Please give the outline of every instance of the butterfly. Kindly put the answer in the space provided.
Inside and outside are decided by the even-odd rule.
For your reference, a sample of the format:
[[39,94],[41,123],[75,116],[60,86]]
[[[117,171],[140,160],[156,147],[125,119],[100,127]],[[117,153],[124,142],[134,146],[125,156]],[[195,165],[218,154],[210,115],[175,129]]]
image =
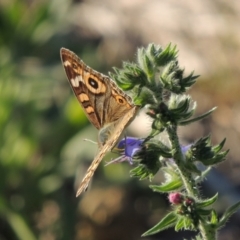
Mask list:
[[98,135],[99,150],[93,161],[87,171],[77,191],[76,196],[78,196],[87,189],[89,183],[94,173],[105,154],[115,146],[121,134],[126,127],[135,117],[139,107],[134,104],[130,96],[126,95],[116,84],[111,78],[94,70],[85,64],[76,54],[65,48],[61,48],[60,53],[63,66],[72,89],[84,111],[90,122],[99,130]]

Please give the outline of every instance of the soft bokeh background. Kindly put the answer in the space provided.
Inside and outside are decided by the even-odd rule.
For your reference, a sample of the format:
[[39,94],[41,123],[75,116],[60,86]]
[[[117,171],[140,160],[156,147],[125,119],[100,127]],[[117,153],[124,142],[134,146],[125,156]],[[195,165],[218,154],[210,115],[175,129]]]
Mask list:
[[[93,183],[88,192],[79,198],[75,198],[75,185],[82,179],[83,175],[97,151],[97,147],[92,143],[82,141],[86,138],[96,141],[98,132],[89,124],[71,90],[60,62],[59,49],[64,46],[75,52],[90,66],[104,73],[110,72],[112,66],[120,67],[123,60],[134,60],[137,48],[144,46],[151,42],[165,46],[170,42],[178,46],[180,66],[185,67],[187,74],[193,70],[202,76],[190,92],[194,100],[198,102],[197,114],[201,114],[214,106],[218,106],[217,111],[208,119],[179,130],[180,136],[183,142],[191,142],[200,137],[211,133],[214,145],[227,136],[226,149],[231,148],[227,161],[214,169],[201,187],[204,196],[212,196],[217,190],[221,196],[216,208],[220,214],[231,204],[240,199],[240,146],[240,82],[239,78],[240,68],[240,1],[214,1],[200,0],[192,1],[122,0],[118,1],[104,0],[100,1],[32,0],[0,0],[0,240],[32,240],[36,239],[47,240],[63,239],[90,240],[140,240],[140,235],[160,220],[169,209],[166,197],[150,191],[147,181],[140,182],[130,178],[128,173],[131,168],[127,163],[104,167],[103,163],[95,174]],[[235,214],[219,235],[219,239],[238,239],[240,214]],[[138,117],[130,130],[132,135],[145,136],[150,129],[151,123],[143,117]],[[171,229],[160,234],[144,239],[175,239],[190,238],[190,233],[174,233]],[[163,179],[160,173],[154,180],[155,184]]]

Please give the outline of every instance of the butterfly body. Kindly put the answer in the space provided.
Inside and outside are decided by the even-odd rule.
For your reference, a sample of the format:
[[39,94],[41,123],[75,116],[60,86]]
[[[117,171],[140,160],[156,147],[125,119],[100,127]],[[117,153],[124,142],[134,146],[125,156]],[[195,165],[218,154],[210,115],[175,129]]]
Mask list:
[[90,122],[99,130],[99,151],[88,170],[77,192],[77,197],[84,190],[86,189],[91,178],[106,152],[112,149],[115,145],[125,127],[129,124],[136,114],[138,107],[133,103],[131,98],[122,91],[112,79],[92,69],[88,66],[76,55],[72,52],[64,48],[62,48],[60,52],[63,65],[70,84],[77,98]]

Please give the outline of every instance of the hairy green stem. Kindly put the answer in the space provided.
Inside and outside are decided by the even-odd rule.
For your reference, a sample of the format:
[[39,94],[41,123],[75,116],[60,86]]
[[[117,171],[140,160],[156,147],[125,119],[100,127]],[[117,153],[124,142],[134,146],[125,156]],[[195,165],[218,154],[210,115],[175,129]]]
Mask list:
[[[177,169],[182,180],[187,193],[195,199],[200,199],[200,196],[197,187],[193,178],[190,172],[186,171],[184,164],[185,158],[182,152],[177,133],[177,126],[175,125],[169,124],[167,127],[167,132],[172,145],[172,149],[174,150],[173,157],[176,163],[177,167]],[[204,222],[204,220],[200,220],[199,227],[200,233],[202,237],[203,240],[212,240],[216,239],[216,231],[213,229],[209,229],[209,228]]]
[[172,149],[174,150],[173,157],[175,161],[181,177],[185,188],[188,194],[191,196],[199,197],[198,194],[197,187],[195,186],[194,185],[195,182],[191,175],[191,173],[185,169],[184,164],[185,158],[181,150],[181,148],[177,134],[177,126],[175,125],[169,124],[167,127],[167,129],[168,135],[172,145]]

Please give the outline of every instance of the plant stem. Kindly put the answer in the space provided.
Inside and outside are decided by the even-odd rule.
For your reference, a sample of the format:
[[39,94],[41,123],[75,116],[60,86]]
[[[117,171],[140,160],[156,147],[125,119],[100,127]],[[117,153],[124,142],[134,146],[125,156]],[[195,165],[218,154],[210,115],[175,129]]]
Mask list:
[[181,148],[177,134],[177,126],[175,125],[169,124],[166,129],[167,129],[167,132],[172,145],[172,149],[174,150],[173,155],[173,157],[176,163],[177,167],[178,170],[183,182],[185,188],[188,194],[191,196],[199,197],[198,194],[197,188],[198,187],[194,186],[195,182],[191,175],[191,173],[185,169],[184,164],[185,158],[181,150]]
[[200,232],[201,235],[203,240],[214,240],[218,239],[216,237],[216,230],[214,228],[210,229],[208,228],[210,227],[206,226],[206,223],[205,225],[202,219],[199,224],[199,228]]
[[[185,159],[183,154],[182,152],[177,133],[177,126],[175,125],[169,124],[167,127],[167,132],[172,145],[172,149],[174,150],[173,155],[173,157],[176,163],[177,167],[177,169],[182,180],[187,193],[195,199],[200,199],[200,197],[199,193],[195,184],[195,182],[190,172],[185,169],[184,164]],[[200,220],[199,225],[200,234],[201,234],[203,240],[212,240],[216,239],[216,233],[215,229],[209,229],[209,228],[204,222],[204,220]]]

